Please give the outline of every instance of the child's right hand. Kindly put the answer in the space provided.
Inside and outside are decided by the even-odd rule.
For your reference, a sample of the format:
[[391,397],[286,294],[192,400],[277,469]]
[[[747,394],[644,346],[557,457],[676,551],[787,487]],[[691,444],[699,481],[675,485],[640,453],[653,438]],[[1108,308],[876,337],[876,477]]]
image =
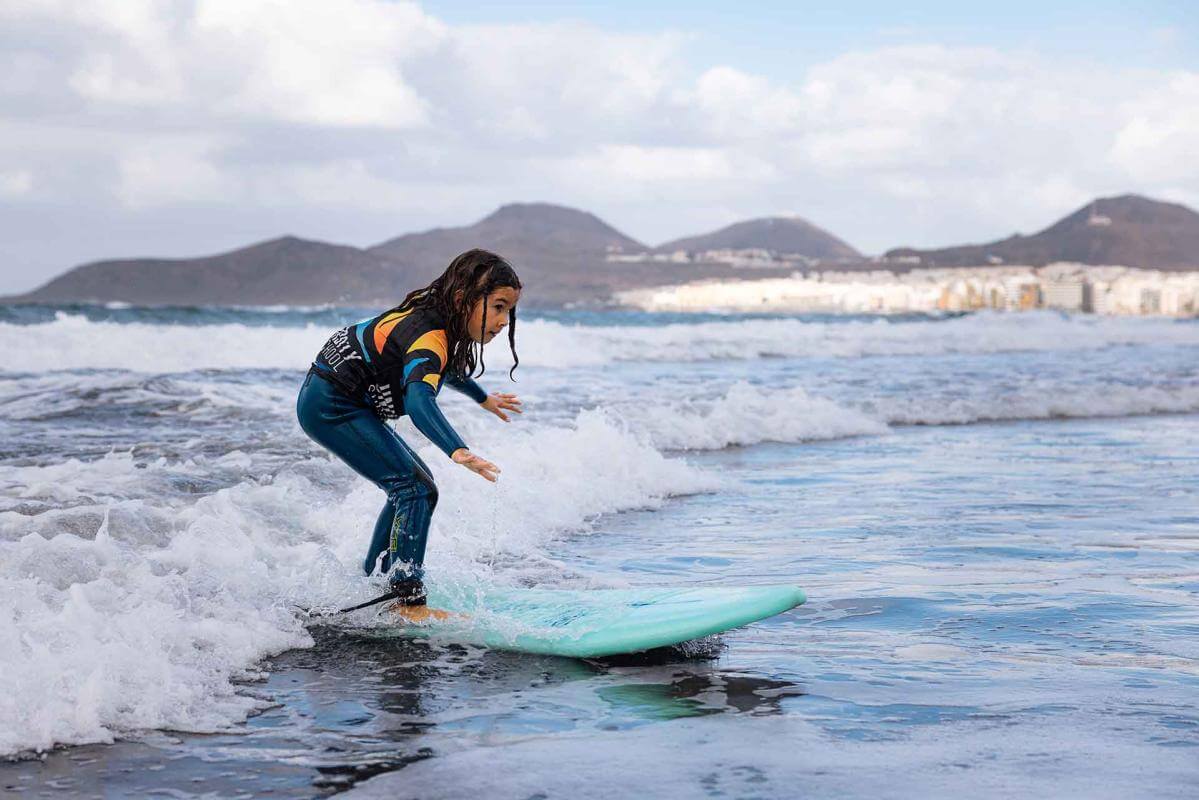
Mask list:
[[501,471],[499,467],[491,462],[479,456],[472,454],[467,448],[459,448],[452,453],[451,457],[454,462],[465,467],[494,483],[498,481],[498,476]]

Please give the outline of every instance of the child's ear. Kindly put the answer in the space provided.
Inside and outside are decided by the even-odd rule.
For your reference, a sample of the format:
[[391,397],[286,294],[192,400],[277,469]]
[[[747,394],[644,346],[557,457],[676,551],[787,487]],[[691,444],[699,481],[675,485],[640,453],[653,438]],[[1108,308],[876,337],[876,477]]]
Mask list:
[[454,303],[456,306],[461,304],[464,296],[464,290],[460,289],[455,292],[454,297]]

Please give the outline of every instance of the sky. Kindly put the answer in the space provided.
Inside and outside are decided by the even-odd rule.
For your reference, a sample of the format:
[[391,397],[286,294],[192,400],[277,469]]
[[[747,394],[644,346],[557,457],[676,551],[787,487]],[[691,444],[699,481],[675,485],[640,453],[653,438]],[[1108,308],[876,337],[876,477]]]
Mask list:
[[871,255],[896,246],[944,246],[1036,231],[1095,197],[1131,192],[1199,206],[1199,4],[1172,2],[839,3],[527,2],[386,2],[382,0],[0,0],[0,294],[28,290],[81,263],[108,258],[206,256],[286,234],[365,247],[406,232],[473,223],[506,202],[553,202],[591,211],[623,232],[650,245],[760,216],[797,214]]

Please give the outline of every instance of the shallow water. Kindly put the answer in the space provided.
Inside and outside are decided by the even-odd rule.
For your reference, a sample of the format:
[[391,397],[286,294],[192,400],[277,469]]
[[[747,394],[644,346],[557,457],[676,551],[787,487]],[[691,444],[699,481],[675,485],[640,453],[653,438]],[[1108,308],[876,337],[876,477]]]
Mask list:
[[[446,414],[507,471],[496,491],[433,462],[444,495],[430,546],[434,579],[574,587],[800,582],[811,597],[806,606],[682,651],[590,663],[404,640],[379,640],[349,627],[304,628],[290,603],[327,602],[371,591],[353,572],[380,498],[305,442],[289,415],[299,368],[278,362],[320,331],[303,313],[270,323],[236,317],[246,337],[282,343],[258,365],[171,369],[144,346],[137,363],[106,350],[107,369],[0,372],[0,420],[8,449],[0,462],[3,632],[23,644],[6,658],[0,720],[8,750],[121,737],[118,745],[81,744],[1,767],[0,786],[19,795],[319,796],[348,789],[363,797],[566,797],[638,792],[671,797],[1002,796],[1039,790],[1052,796],[1191,797],[1199,788],[1199,358],[1199,325],[1158,321],[983,317],[940,320],[711,319],[658,326],[564,318],[536,320],[523,331],[521,391],[530,403],[526,418],[507,428],[448,398]],[[9,330],[134,342],[151,333],[187,348],[180,327],[135,320],[110,323],[71,318],[13,324]],[[594,339],[581,366],[562,353]],[[225,317],[207,326],[213,340],[228,333]]]

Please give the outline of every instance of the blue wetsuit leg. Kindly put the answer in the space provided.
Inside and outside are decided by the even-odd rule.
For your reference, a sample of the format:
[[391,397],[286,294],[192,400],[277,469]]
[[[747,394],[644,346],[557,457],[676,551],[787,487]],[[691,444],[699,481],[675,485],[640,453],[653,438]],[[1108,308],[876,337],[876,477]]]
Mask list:
[[332,452],[357,472],[384,490],[389,498],[377,520],[364,568],[367,574],[371,573],[380,554],[387,551],[383,566],[384,571],[394,567],[391,581],[423,576],[423,563],[430,520],[438,499],[437,490],[427,466],[390,426],[386,425],[370,407],[347,396],[318,374],[309,372],[297,401],[297,415],[302,428],[312,439]]

